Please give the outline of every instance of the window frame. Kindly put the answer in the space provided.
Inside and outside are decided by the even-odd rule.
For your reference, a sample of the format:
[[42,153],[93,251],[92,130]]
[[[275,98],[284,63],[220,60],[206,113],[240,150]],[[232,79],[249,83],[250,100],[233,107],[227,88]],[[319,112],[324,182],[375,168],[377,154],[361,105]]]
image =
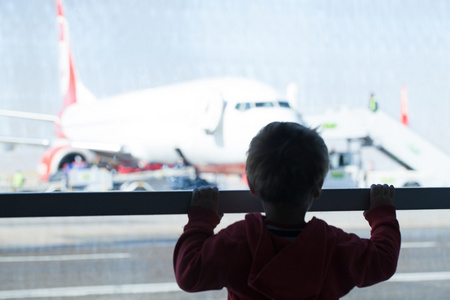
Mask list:
[[[6,193],[0,194],[0,218],[54,217],[93,216],[138,215],[186,214],[189,207],[192,191],[154,191],[150,192],[82,192],[60,193]],[[450,188],[396,188],[395,205],[398,210],[450,209]],[[369,189],[323,189],[320,198],[315,201],[310,211],[363,211],[369,207]],[[245,190],[225,190],[220,192],[219,213],[238,213],[259,212],[263,211],[260,201]]]

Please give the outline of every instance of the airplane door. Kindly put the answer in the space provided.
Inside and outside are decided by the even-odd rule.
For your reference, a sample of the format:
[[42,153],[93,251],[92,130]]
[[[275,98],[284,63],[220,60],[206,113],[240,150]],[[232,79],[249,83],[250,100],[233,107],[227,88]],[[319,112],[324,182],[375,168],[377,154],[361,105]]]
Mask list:
[[216,130],[222,120],[224,108],[224,102],[220,94],[213,94],[209,97],[203,103],[199,118],[199,124],[202,129],[208,134],[213,134]]

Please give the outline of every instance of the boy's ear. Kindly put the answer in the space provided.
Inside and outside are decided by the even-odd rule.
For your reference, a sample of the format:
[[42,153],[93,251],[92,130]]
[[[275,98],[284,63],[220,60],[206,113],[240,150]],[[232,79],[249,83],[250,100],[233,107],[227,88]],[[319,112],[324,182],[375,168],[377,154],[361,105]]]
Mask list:
[[250,192],[252,195],[257,196],[258,196],[257,192],[256,191],[252,185],[250,184],[249,183]]
[[313,198],[315,199],[319,198],[320,194],[323,184],[324,180],[321,180],[317,186],[315,188],[314,186],[313,194]]
[[319,198],[321,189],[320,189],[316,187],[315,189],[314,187],[313,195],[313,199],[315,199]]

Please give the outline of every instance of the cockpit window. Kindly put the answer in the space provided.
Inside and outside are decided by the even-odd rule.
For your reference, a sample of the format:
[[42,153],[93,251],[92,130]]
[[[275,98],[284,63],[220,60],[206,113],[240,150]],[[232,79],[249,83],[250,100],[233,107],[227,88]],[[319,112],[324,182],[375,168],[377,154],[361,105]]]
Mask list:
[[288,102],[284,101],[279,101],[278,103],[280,107],[290,108],[290,106]]
[[257,102],[256,104],[255,102],[255,107],[273,107],[274,105],[274,103],[272,102]]
[[235,107],[237,110],[244,111],[250,109],[250,103],[246,102],[248,103],[237,103]]
[[285,101],[277,101],[273,102],[269,101],[264,101],[266,102],[260,101],[262,102],[241,102],[236,104],[235,109],[239,110],[240,111],[245,111],[252,108],[271,107],[279,107],[290,108],[289,102]]

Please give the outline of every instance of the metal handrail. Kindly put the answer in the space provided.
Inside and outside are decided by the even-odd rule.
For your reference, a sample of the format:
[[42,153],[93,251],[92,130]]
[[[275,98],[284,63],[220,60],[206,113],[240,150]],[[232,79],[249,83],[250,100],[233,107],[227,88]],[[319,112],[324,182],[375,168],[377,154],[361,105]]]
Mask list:
[[[82,192],[60,193],[6,193],[0,194],[0,218],[23,217],[88,216],[137,215],[185,214],[189,208],[192,191],[153,191],[151,192]],[[395,204],[398,210],[450,209],[450,188],[397,188],[396,193]],[[324,189],[320,197],[314,203],[310,211],[347,211],[364,210],[369,207],[369,189]],[[247,191],[220,191],[219,212],[224,213],[236,213],[261,212],[263,209],[259,200]]]

